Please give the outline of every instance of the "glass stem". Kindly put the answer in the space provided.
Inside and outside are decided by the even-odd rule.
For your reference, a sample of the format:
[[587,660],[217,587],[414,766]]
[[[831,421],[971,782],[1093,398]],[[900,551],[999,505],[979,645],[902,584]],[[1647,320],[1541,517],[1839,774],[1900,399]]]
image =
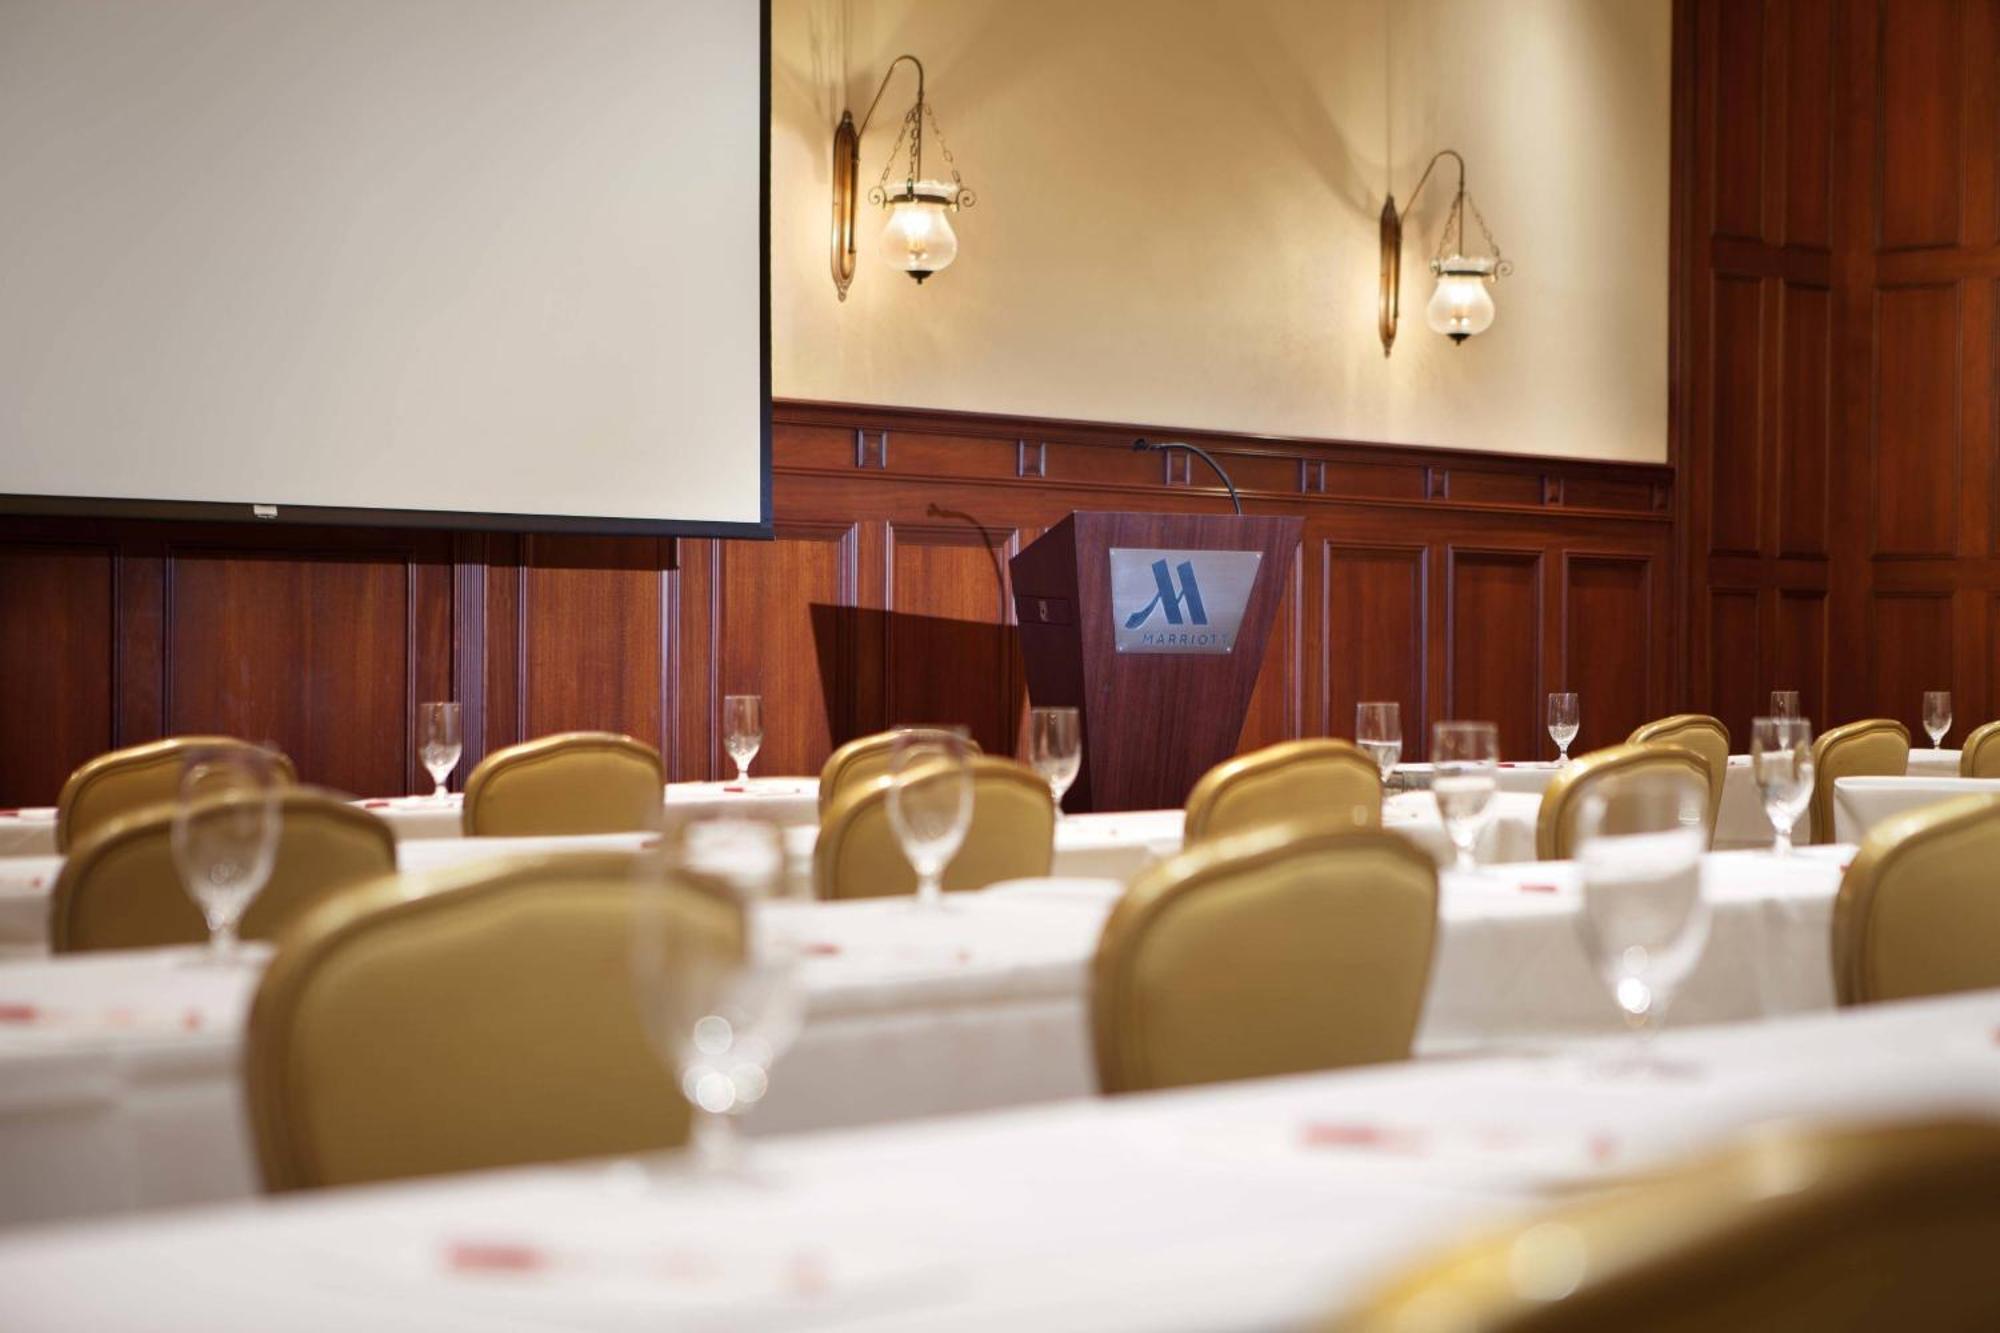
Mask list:
[[1465,874],[1476,874],[1478,870],[1478,863],[1473,848],[1470,844],[1460,844],[1457,849],[1456,870]]
[[736,784],[742,785],[747,783],[749,762],[745,760],[736,760],[737,769]]
[[740,1164],[742,1156],[742,1136],[734,1117],[725,1113],[713,1112],[696,1107],[692,1111],[692,1119],[690,1139],[697,1163],[703,1171],[720,1174],[734,1171]]
[[449,793],[444,779],[434,777],[435,789],[433,795],[433,799],[441,802],[447,800]]
[[238,942],[237,926],[234,921],[211,925],[209,951],[211,958],[217,962],[226,962],[232,960],[237,950]]
[[916,896],[918,907],[925,909],[934,909],[942,905],[942,894],[941,871],[926,871],[920,873]]

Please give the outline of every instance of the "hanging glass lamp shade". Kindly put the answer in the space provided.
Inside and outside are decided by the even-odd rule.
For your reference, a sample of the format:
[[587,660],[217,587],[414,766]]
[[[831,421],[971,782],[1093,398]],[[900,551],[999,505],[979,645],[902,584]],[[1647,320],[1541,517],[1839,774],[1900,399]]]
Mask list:
[[948,214],[955,203],[955,189],[938,181],[913,182],[903,193],[888,200],[889,216],[882,233],[881,252],[886,263],[909,274],[918,284],[955,261],[959,244]]
[[1425,312],[1429,327],[1459,343],[1490,328],[1495,316],[1495,307],[1488,286],[1496,265],[1492,259],[1454,254],[1433,264],[1438,283]]

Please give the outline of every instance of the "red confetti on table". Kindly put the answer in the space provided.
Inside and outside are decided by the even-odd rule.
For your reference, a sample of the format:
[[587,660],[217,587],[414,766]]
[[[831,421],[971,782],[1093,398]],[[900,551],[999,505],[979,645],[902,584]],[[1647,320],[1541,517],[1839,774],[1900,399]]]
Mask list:
[[1302,1139],[1305,1146],[1315,1148],[1366,1148],[1400,1152],[1414,1152],[1420,1148],[1421,1136],[1413,1132],[1367,1124],[1312,1122],[1304,1127]]
[[832,956],[840,954],[842,951],[839,945],[829,942],[810,942],[803,946],[802,952],[809,956]]
[[1531,883],[1524,883],[1519,886],[1522,892],[1547,893],[1554,893],[1559,892],[1559,886],[1552,883],[1533,882]]
[[0,1022],[29,1023],[37,1021],[41,1013],[35,1005],[22,1003],[0,1003]]
[[378,809],[389,808],[393,805],[392,801],[384,799],[373,799],[362,802],[363,808],[368,809]]
[[0,809],[0,817],[19,817],[22,812],[18,809]]
[[198,1031],[204,1026],[205,1020],[203,1015],[199,1010],[189,1009],[182,1016],[181,1024],[184,1029],[190,1031]]
[[539,1271],[550,1265],[549,1256],[539,1248],[528,1244],[499,1242],[458,1242],[447,1245],[446,1260],[448,1267],[461,1272],[500,1272],[519,1273]]
[[721,789],[726,793],[747,793],[748,789],[744,786],[730,785],[726,785]]

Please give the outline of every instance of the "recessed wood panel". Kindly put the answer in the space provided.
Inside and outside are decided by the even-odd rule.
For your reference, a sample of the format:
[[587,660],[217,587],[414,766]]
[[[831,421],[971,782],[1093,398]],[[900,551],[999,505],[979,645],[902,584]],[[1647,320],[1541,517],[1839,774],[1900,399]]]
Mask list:
[[[834,747],[852,737],[858,639],[862,631],[854,606],[857,525],[779,525],[774,542],[718,541],[715,548],[717,674],[713,694],[758,693],[763,699],[764,740],[752,772],[790,774],[815,772]],[[710,762],[724,766],[719,728],[713,728]]]
[[1881,289],[1876,300],[1876,404],[1872,461],[1875,554],[1948,556],[1954,552],[1960,472],[1958,418],[1959,321],[1957,289],[1949,284]]
[[1579,693],[1580,727],[1573,754],[1621,742],[1649,717],[1653,673],[1662,669],[1652,623],[1653,599],[1651,561],[1624,557],[1572,554],[1564,560],[1564,688]]
[[1901,719],[1916,737],[1922,737],[1922,693],[1935,689],[1950,689],[1953,679],[1953,601],[1951,593],[1876,593],[1871,602],[1872,658],[1870,715]]
[[1365,701],[1391,701],[1400,704],[1405,757],[1414,760],[1427,753],[1426,629],[1427,549],[1421,546],[1367,547],[1326,541],[1322,546],[1327,731],[1333,736],[1354,737],[1357,705]]
[[1822,555],[1826,550],[1830,444],[1830,399],[1831,301],[1828,289],[1787,284],[1781,289],[1783,338],[1777,462],[1777,526],[1780,553],[1786,555]]
[[1538,758],[1542,751],[1541,593],[1541,553],[1524,551],[1452,549],[1448,560],[1449,673],[1445,719],[1491,721],[1499,727],[1502,759]]
[[1759,547],[1757,522],[1761,495],[1760,399],[1761,307],[1758,281],[1720,277],[1715,281],[1713,315],[1714,379],[1709,549],[1714,553],[1754,553]]
[[1712,589],[1708,598],[1709,664],[1708,694],[1712,712],[1726,724],[1739,748],[1748,742],[1751,718],[1767,712],[1766,687],[1761,678],[1762,648],[1759,631],[1758,598],[1755,590]]
[[886,716],[890,724],[917,723],[963,724],[989,753],[1013,755],[1026,690],[1013,626],[1006,562],[1018,547],[1016,530],[965,524],[891,524],[885,653]]
[[[1778,596],[1771,689],[1789,689],[1799,691],[1803,713],[1823,727],[1829,714],[1829,703],[1826,689],[1827,619],[1825,594],[1812,591],[1781,591]],[[1765,706],[1759,703],[1756,710],[1761,713]]]
[[1715,152],[1714,230],[1721,233],[1753,238],[1763,235],[1765,60],[1765,7],[1761,0],[1734,0],[1716,7],[1716,76],[1710,88],[1714,100]]
[[1960,52],[1960,0],[1883,0],[1880,25],[1879,236],[1884,249],[1950,245],[1957,241],[1961,175]]
[[0,805],[50,804],[72,768],[113,746],[114,649],[113,616],[113,551],[102,546],[0,544]]
[[1796,246],[1824,248],[1830,243],[1832,125],[1833,0],[1783,0],[1786,34],[1785,145],[1785,241]]
[[409,684],[413,674],[410,602],[411,566],[401,553],[323,555],[232,549],[170,548],[166,572],[168,688],[165,727],[168,734],[214,732],[275,744],[292,758],[303,781],[361,795],[392,794],[407,789],[411,753]]
[[663,701],[667,663],[663,627],[664,572],[670,562],[671,543],[648,539],[532,535],[522,539],[519,610],[521,628],[519,704],[523,739],[566,730],[604,730],[627,734],[665,750]]
[[1301,560],[1296,554],[1284,578],[1284,591],[1275,614],[1262,665],[1248,705],[1238,747],[1239,753],[1298,737],[1300,701],[1303,686]]

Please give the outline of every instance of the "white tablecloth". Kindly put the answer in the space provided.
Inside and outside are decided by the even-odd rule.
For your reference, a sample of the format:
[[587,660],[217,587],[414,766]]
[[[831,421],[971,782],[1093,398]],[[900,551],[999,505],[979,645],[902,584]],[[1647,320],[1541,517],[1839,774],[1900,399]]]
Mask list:
[[16,809],[0,810],[0,857],[50,855],[55,852],[55,834],[56,812],[55,807],[30,807]]
[[1664,1038],[1659,1051],[1683,1076],[1622,1079],[1575,1055],[1408,1065],[1071,1104],[1029,1112],[762,1143],[739,1175],[694,1176],[679,1159],[541,1168],[341,1191],[130,1225],[15,1234],[0,1241],[0,1298],[11,1333],[85,1329],[479,1330],[689,1328],[1222,1330],[1299,1327],[1360,1296],[1389,1272],[1475,1228],[1579,1187],[1654,1167],[1776,1119],[1856,1120],[2000,1112],[2000,994],[1987,993]]
[[[1497,767],[1496,777],[1498,789],[1503,792],[1515,792],[1539,796],[1562,769],[1561,765],[1552,761],[1504,762]],[[1435,774],[1435,766],[1429,762],[1400,764],[1394,771],[1414,790],[1427,790]]]
[[[1731,755],[1713,842],[1716,851],[1771,847],[1774,834],[1751,770],[1748,754]],[[1960,750],[1911,749],[1907,773],[1911,777],[1957,777]],[[1796,842],[1805,843],[1812,839],[1811,814],[1802,814],[1792,833]],[[1843,843],[1850,840],[1836,830],[1836,838]]]
[[[869,1123],[1091,1095],[1095,1089],[1087,1010],[1088,971],[1104,917],[1123,889],[1117,880],[1024,880],[950,898],[945,913],[919,913],[907,899],[782,905],[769,914],[774,929],[805,946],[808,1024],[749,1126],[757,1134]],[[142,951],[0,965],[0,1015],[16,1014],[14,1043],[0,1042],[0,1223],[227,1197],[255,1188],[246,1132],[236,1102],[234,1034],[257,978],[168,965],[160,954]],[[1445,878],[1432,986],[1417,1044],[1424,1055],[1619,1031],[1621,1018],[1578,944],[1573,868],[1549,862]],[[1814,849],[1782,862],[1763,854],[1712,855],[1704,864],[1705,887],[1716,909],[1707,955],[1668,1012],[1669,1026],[1829,1007],[1828,913],[1847,849]],[[114,1008],[131,1013],[131,1032],[64,1016]],[[54,1162],[114,1164],[70,1179]],[[192,1028],[177,1027],[191,1010],[203,1016]]]
[[1875,826],[1897,814],[1968,795],[2000,796],[2000,779],[1978,779],[1910,776],[1901,778],[1867,777],[1837,779],[1834,791],[1835,836],[1841,843],[1860,843]]

